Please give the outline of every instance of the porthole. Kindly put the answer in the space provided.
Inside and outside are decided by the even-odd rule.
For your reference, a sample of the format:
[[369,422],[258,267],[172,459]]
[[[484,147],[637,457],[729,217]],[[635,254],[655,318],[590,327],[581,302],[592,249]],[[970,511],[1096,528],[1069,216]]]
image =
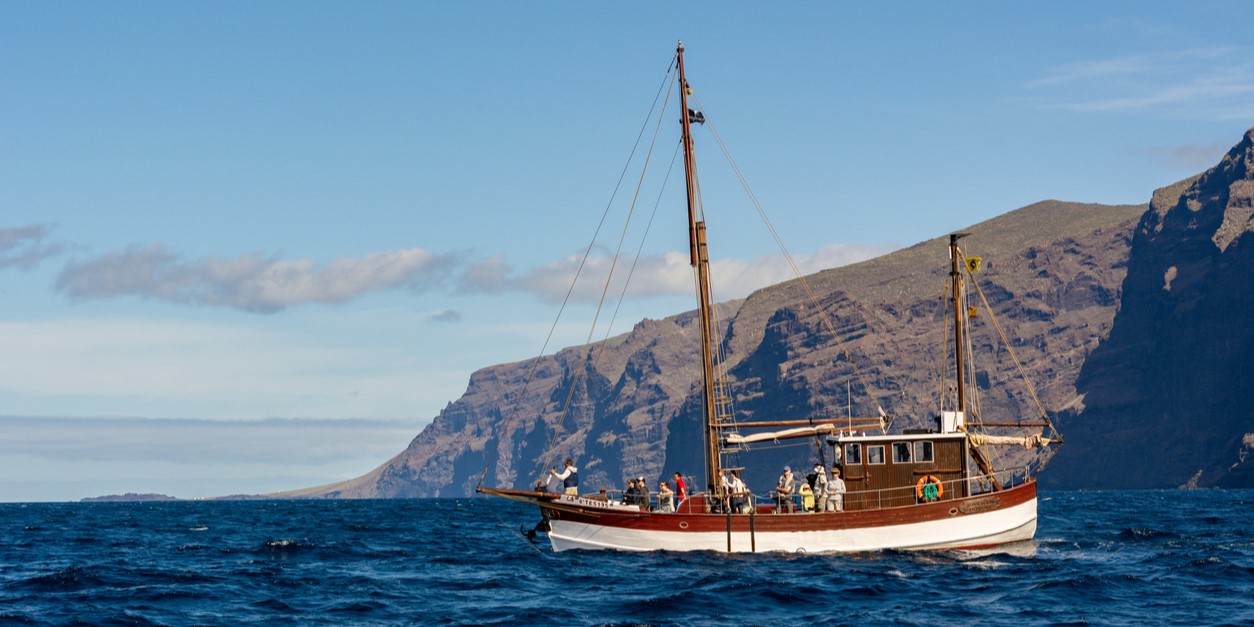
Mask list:
[[682,529],[686,529],[689,527],[689,523],[686,521],[680,521],[678,526]]

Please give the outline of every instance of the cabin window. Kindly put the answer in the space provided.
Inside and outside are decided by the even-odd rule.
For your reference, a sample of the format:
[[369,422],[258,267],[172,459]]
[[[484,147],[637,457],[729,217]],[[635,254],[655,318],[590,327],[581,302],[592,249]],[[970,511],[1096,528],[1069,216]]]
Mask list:
[[929,441],[919,441],[915,443],[915,458],[918,463],[934,462],[933,442]]
[[847,465],[860,464],[862,463],[861,444],[846,444],[844,448],[844,455],[845,459],[844,463]]
[[892,444],[893,460],[893,464],[908,464],[912,462],[911,447],[909,442],[896,442]]
[[873,465],[881,465],[885,463],[884,449],[883,445],[867,446],[867,463]]

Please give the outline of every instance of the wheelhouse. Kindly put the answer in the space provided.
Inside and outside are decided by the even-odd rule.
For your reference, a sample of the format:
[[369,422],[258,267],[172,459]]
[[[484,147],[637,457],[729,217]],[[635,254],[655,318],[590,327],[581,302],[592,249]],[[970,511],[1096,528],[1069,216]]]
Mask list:
[[828,445],[832,447],[832,458],[838,460],[847,489],[844,505],[846,510],[858,510],[909,505],[927,501],[946,500],[968,496],[967,474],[968,442],[964,432],[945,433],[925,432],[887,435],[841,435],[827,438]]

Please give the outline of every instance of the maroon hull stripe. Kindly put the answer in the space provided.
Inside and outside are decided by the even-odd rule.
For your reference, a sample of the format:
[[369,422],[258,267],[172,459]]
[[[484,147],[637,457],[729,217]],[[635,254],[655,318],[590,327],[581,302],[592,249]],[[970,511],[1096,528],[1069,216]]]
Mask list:
[[[1036,497],[1036,484],[1034,480],[1016,487],[997,492],[938,502],[880,509],[827,513],[761,514],[752,516],[755,533],[837,530],[892,526],[940,520],[1005,509],[1030,501]],[[482,491],[509,498],[534,502],[555,519],[592,525],[647,531],[690,532],[726,532],[728,516],[724,514],[684,513],[626,512],[592,507],[560,500],[560,495],[514,490],[489,490]],[[751,515],[731,515],[732,532],[749,532]]]

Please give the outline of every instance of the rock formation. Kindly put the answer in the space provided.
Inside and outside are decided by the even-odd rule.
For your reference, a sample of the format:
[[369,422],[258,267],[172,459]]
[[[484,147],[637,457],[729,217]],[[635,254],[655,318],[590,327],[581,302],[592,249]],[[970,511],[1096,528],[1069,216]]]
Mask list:
[[[622,487],[625,477],[642,475],[654,481],[676,470],[698,475],[701,468],[699,370],[693,312],[658,320],[643,320],[631,331],[589,351],[577,346],[534,360],[488,367],[475,373],[463,397],[447,406],[400,454],[360,479],[281,494],[285,496],[352,498],[466,496],[487,472],[484,485],[524,487],[569,455],[577,460],[584,489]],[[806,277],[871,390],[864,390],[798,280],[775,285],[716,308],[732,393],[741,419],[874,414],[877,402],[896,417],[898,426],[929,424],[937,410],[944,339],[944,276],[947,271],[947,239],[942,237],[869,261]],[[965,249],[984,258],[985,269],[978,275],[990,305],[1016,340],[1015,348],[1050,412],[1062,411],[1076,404],[1075,382],[1085,358],[1109,332],[1119,297],[1132,229],[1145,206],[1110,206],[1046,201],[969,228]],[[984,415],[1035,416],[1021,392],[1001,388],[1017,376],[987,326],[977,334],[977,353],[991,359],[979,377]],[[744,476],[751,488],[766,487],[784,463],[800,464],[813,458],[813,447],[795,446],[755,453]]]
[[1083,396],[1083,411],[1065,416],[1063,428],[1069,439],[1052,466],[1046,485],[1112,488],[1181,487],[1254,487],[1254,386],[1245,385],[1254,353],[1254,337],[1248,317],[1254,310],[1254,134],[1252,128],[1218,165],[1207,172],[1156,191],[1149,209],[1141,218],[1134,235],[1119,313],[1109,337],[1084,364],[1077,386]]
[[[1254,303],[1254,135],[1254,128],[1214,169],[1154,192],[1150,206],[1110,206],[1046,201],[968,228],[964,250],[985,260],[977,279],[985,298],[976,309],[995,312],[1046,411],[1057,417],[1066,441],[1041,482],[1050,488],[1254,486],[1254,387],[1246,385],[1254,342],[1247,318]],[[464,396],[447,406],[400,454],[360,479],[276,495],[314,497],[425,497],[470,495],[477,484],[526,488],[569,455],[577,460],[584,490],[621,487],[628,476],[669,477],[676,469],[695,476],[703,469],[696,317],[690,312],[660,320],[642,320],[632,331],[595,347],[572,347],[538,359],[489,367],[474,373]],[[946,238],[940,237],[873,260],[805,277],[817,307],[800,279],[781,283],[716,307],[730,392],[741,420],[875,415],[878,404],[895,418],[895,428],[929,425],[946,396],[945,300]],[[987,421],[1033,420],[1039,413],[984,315],[976,315],[972,333],[979,411]],[[752,490],[766,492],[783,464],[804,465],[815,458],[813,444],[797,443],[756,452],[743,475]],[[717,257],[718,225],[712,223],[710,252]],[[818,308],[833,322],[834,337]]]

